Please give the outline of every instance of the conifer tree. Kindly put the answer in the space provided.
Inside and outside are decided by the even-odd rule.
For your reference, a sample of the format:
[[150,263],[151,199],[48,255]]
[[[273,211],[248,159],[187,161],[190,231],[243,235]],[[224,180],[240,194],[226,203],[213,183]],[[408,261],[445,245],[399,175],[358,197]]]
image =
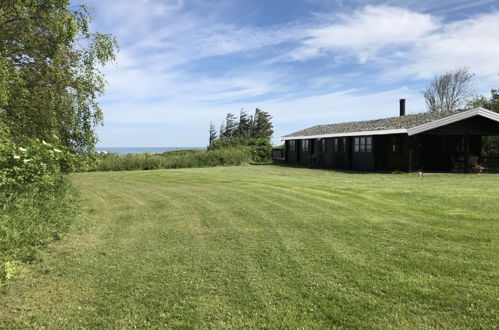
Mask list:
[[273,126],[271,120],[272,118],[270,114],[256,107],[254,118],[253,120],[254,124],[253,125],[252,136],[256,138],[262,138],[271,139],[273,132]]
[[210,147],[213,143],[213,141],[217,139],[217,132],[213,123],[213,122],[210,123],[209,136],[209,145]]
[[241,109],[240,114],[238,126],[236,132],[236,136],[242,138],[247,138],[251,136],[252,122],[252,118],[243,110],[245,109]]
[[220,139],[223,139],[227,137],[226,135],[226,131],[225,122],[222,122],[220,127],[219,136]]
[[235,137],[238,127],[238,123],[237,119],[235,115],[231,113],[228,113],[226,117],[225,124],[224,137],[227,138]]

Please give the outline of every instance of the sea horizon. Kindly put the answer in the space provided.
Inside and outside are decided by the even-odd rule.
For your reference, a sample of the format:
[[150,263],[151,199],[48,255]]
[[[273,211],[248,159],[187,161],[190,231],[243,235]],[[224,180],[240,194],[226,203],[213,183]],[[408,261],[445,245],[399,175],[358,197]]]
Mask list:
[[98,152],[103,152],[121,154],[129,154],[156,153],[160,153],[168,151],[183,150],[203,150],[207,147],[97,147],[96,150]]

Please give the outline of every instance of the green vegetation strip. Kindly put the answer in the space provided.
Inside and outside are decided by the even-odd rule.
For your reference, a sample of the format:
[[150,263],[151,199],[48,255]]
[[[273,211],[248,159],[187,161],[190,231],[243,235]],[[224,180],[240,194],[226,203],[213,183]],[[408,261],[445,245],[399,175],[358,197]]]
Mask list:
[[357,174],[272,166],[243,166],[128,172],[83,173],[74,176],[74,182],[80,188],[88,225],[54,244],[43,262],[33,265],[23,279],[11,283],[0,296],[0,328],[179,328],[319,328],[334,327],[357,328],[495,328],[499,323],[499,244],[499,175],[413,175]]

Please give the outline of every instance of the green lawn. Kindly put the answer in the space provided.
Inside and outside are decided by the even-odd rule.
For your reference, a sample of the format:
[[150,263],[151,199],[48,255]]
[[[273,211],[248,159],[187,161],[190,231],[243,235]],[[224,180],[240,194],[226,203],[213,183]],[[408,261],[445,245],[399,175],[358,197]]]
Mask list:
[[80,190],[86,224],[52,245],[43,261],[30,267],[24,279],[13,282],[0,295],[0,328],[143,328],[380,328],[495,328],[499,322],[499,175],[398,175],[350,173],[271,166],[243,166],[191,169],[77,174],[72,180]]

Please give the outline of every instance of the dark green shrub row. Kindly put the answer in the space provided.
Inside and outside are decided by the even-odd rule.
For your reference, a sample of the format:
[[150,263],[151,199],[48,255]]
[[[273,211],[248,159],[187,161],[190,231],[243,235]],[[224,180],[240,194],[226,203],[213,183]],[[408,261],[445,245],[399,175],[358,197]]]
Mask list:
[[184,168],[205,167],[231,165],[240,165],[249,163],[253,161],[252,150],[248,148],[227,148],[229,149],[211,150],[199,150],[177,151],[168,152],[161,154],[130,154],[126,155],[108,154],[97,157],[97,165],[91,170],[102,171],[119,171],[142,170]]

